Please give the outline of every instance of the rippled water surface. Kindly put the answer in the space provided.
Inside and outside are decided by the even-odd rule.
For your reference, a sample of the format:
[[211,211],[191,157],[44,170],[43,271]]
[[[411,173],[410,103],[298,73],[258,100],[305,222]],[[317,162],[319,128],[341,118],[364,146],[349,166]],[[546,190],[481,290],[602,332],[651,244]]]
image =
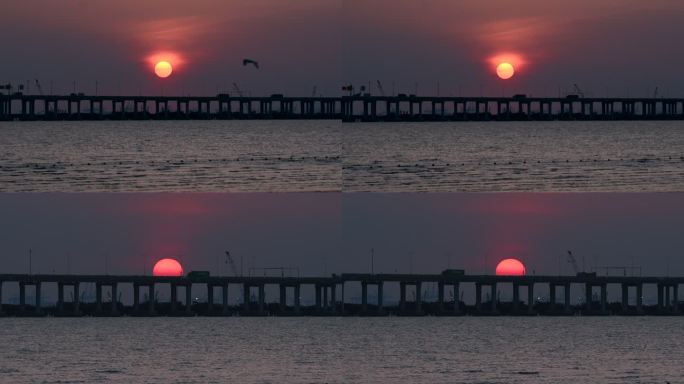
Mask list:
[[393,123],[351,124],[344,126],[344,188],[350,191],[620,191],[684,191],[684,122],[620,122],[519,122]]
[[682,319],[665,317],[651,318],[464,318],[155,318],[1,319],[0,324],[0,380],[9,383],[83,383],[100,382],[123,383],[352,383],[631,383],[650,383],[681,382],[681,356],[684,351]]
[[115,121],[111,122],[10,122],[0,123],[0,191],[339,191],[341,184],[341,124],[333,121],[172,121],[164,122]]

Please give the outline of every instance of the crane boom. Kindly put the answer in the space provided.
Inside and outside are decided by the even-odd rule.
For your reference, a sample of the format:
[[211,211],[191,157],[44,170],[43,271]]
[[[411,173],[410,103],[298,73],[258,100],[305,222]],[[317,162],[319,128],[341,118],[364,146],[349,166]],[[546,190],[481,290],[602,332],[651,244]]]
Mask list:
[[576,274],[580,273],[579,272],[579,268],[577,264],[577,262],[574,256],[571,251],[567,250],[568,256],[568,261],[572,266],[575,273]]
[[579,96],[579,97],[584,98],[585,96],[583,92],[579,87],[577,84],[573,84],[575,90]]
[[237,268],[231,255],[229,251],[225,251],[226,256],[226,260],[230,267],[232,272],[235,276],[238,276],[238,273]]
[[243,97],[243,93],[242,92],[238,86],[235,82],[232,83],[233,87],[233,88],[239,96],[239,97]]
[[43,94],[42,88],[39,81],[37,80],[39,79],[33,79],[35,80],[35,84],[38,90],[40,95],[42,96]]
[[382,84],[379,79],[378,81],[377,79],[377,85],[379,92],[380,90],[381,96],[385,96],[385,92],[383,88]]

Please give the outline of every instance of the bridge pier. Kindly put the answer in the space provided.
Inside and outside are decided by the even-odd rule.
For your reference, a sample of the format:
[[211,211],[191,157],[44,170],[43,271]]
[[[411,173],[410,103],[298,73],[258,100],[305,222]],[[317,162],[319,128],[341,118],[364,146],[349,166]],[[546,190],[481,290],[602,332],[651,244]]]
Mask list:
[[213,313],[214,299],[214,285],[210,283],[208,284],[207,285],[207,311],[208,315]]
[[178,288],[177,284],[171,282],[170,287],[171,292],[170,297],[170,312],[173,316],[177,314],[177,309],[178,301],[177,294]]
[[111,313],[115,315],[118,314],[118,289],[117,285],[119,285],[115,282],[113,282],[110,287],[111,291],[111,304],[110,302],[111,308]]
[[368,294],[367,284],[366,282],[362,282],[362,297],[361,312],[365,314],[366,312],[367,314],[367,292]]
[[73,298],[73,315],[75,316],[79,316],[80,314],[80,283],[77,281],[73,283],[74,300]]
[[58,292],[57,309],[57,313],[62,314],[64,311],[64,284],[62,283],[58,283]]
[[148,314],[151,316],[155,314],[155,299],[156,301],[155,292],[155,284],[151,282],[148,286],[148,297],[149,295],[148,302]]
[[301,310],[300,307],[300,291],[301,289],[300,284],[296,284],[294,287],[295,292],[294,303],[294,309],[296,314],[299,314]]
[[192,283],[187,283],[185,286],[185,311],[186,315],[190,315],[192,312]]
[[516,283],[513,283],[513,313],[518,313],[519,311],[520,300],[519,295],[520,285]]
[[530,314],[534,314],[534,283],[530,283],[527,285],[528,289],[528,313]]
[[229,313],[229,294],[228,296],[229,290],[228,282],[224,282],[222,286],[222,313],[225,315]]
[[636,305],[637,313],[642,314],[643,312],[643,284],[639,283],[636,287],[637,291],[637,300]]
[[140,291],[138,283],[134,283],[133,286],[133,310],[135,314],[139,314],[139,295]]
[[259,314],[264,314],[265,300],[265,286],[263,283],[258,286],[258,302],[259,306],[258,308]]
[[[96,284],[96,313],[98,313],[98,314],[102,312],[102,284],[98,282]],[[61,293],[61,289],[60,287],[60,291]]]

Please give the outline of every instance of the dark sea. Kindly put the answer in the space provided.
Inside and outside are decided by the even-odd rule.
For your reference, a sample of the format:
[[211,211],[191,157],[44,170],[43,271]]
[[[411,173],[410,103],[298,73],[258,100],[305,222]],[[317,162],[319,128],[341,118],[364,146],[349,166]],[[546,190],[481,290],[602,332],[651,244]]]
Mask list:
[[341,123],[327,121],[142,121],[71,122],[0,122],[0,192],[49,191],[79,192],[84,191],[152,191],[156,192],[203,191],[207,192],[250,191],[339,191],[341,183]]
[[5,318],[0,321],[0,383],[391,383],[682,383],[681,355],[684,351],[682,318],[662,317],[566,317],[494,318],[472,317],[448,318],[246,318]]
[[684,191],[684,122],[584,122],[465,122],[443,123],[386,123],[352,124],[344,125],[344,186],[346,191],[405,192],[428,191],[456,192],[551,191],[586,192],[590,191],[633,192]]
[[237,192],[242,191],[372,191],[376,192],[457,191],[476,192],[521,191],[651,191],[684,191],[684,122],[464,122],[442,123],[343,123],[331,121],[113,121],[105,122],[0,122],[0,191],[171,191]]

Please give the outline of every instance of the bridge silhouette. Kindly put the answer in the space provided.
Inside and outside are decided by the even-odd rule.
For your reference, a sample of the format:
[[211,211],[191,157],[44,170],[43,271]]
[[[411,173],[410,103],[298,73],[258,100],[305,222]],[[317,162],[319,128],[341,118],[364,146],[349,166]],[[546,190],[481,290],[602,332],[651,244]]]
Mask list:
[[402,121],[448,121],[577,120],[684,120],[684,98],[588,98],[573,96],[557,98],[528,97],[522,94],[511,97],[438,97],[409,95],[385,96],[360,95],[335,97],[288,97],[278,94],[261,97],[235,97],[225,94],[210,96],[98,96],[80,94],[62,95],[46,95],[0,94],[0,120],[170,120],[203,119],[325,119],[349,122]]
[[[3,287],[19,289],[19,303],[0,303],[0,313],[4,316],[122,316],[186,316],[190,315],[225,316],[261,316],[270,315],[289,316],[354,315],[363,316],[408,315],[412,316],[431,315],[451,316],[470,315],[682,315],[678,292],[679,286],[684,283],[684,277],[603,276],[580,273],[574,276],[509,276],[434,274],[387,274],[346,273],[325,277],[209,276],[162,277],[113,275],[52,275],[0,274],[0,299]],[[643,290],[645,286],[657,287],[658,303],[647,307],[643,302]],[[385,288],[391,285],[399,287],[399,300],[397,304],[386,305]],[[302,289],[306,285],[314,288],[314,305],[302,305]],[[49,289],[57,290],[57,300],[54,306],[45,306],[41,296]],[[622,299],[617,302],[608,302],[607,291],[609,286],[620,287]],[[266,302],[266,286],[279,289],[279,298],[274,302]],[[164,286],[171,289],[170,299],[166,301],[157,300],[157,289]],[[96,294],[94,300],[85,302],[83,286],[94,286]],[[572,288],[584,288],[584,299],[573,303],[571,297]],[[437,296],[430,299],[425,295],[424,287],[428,284],[438,285]],[[548,300],[538,300],[534,295],[535,287],[548,288]],[[502,300],[498,290],[503,287],[510,287],[513,291],[512,300]],[[206,301],[194,300],[192,292],[198,288],[207,290]],[[242,300],[231,305],[229,292],[237,288],[241,292]],[[467,304],[461,297],[466,292],[465,287],[474,292],[474,304]],[[353,302],[345,291],[360,289],[360,301]],[[133,296],[124,301],[120,290],[126,286]],[[445,299],[446,287],[453,287],[453,297]],[[376,292],[374,303],[369,302],[369,287]],[[27,288],[33,291],[33,302],[27,302]],[[103,302],[103,291],[108,288],[109,302]],[[178,289],[184,289],[185,301],[179,300]],[[520,295],[522,287],[526,289],[526,300]],[[408,287],[414,295],[412,299],[407,298]],[[67,290],[71,295],[71,300],[64,300]],[[141,287],[145,295],[145,300],[140,300]]]

